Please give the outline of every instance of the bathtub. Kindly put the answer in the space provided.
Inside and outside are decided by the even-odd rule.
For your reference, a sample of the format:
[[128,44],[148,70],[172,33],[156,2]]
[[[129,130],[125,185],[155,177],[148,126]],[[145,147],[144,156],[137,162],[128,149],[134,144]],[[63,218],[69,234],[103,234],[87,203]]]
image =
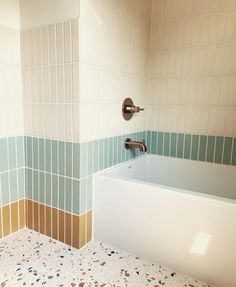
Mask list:
[[151,155],[147,155],[114,168],[107,170],[95,175],[93,179],[94,207],[94,221],[93,234],[94,238],[121,249],[189,275],[220,287],[236,287],[236,167]]

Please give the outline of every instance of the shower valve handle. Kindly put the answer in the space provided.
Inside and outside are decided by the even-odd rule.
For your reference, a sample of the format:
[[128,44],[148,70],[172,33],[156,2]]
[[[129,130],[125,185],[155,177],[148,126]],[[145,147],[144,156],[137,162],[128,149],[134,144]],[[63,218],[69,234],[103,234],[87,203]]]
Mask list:
[[140,108],[139,106],[131,105],[133,106],[128,105],[126,106],[124,106],[124,108],[125,112],[132,113],[137,113],[141,111],[144,111],[144,108]]
[[144,108],[138,107],[140,106],[135,106],[131,98],[127,98],[123,101],[122,108],[122,114],[125,120],[130,120],[132,117],[134,113],[139,113],[140,111],[144,111]]

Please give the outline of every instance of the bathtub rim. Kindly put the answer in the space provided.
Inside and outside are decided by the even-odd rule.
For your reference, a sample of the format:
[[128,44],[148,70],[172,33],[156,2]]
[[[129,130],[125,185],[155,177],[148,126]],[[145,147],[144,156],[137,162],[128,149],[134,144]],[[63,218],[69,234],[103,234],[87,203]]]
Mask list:
[[[121,177],[110,174],[109,175],[109,171],[120,168],[125,165],[134,161],[136,161],[142,158],[149,157],[160,157],[171,158],[167,156],[163,156],[146,154],[130,160],[126,162],[118,164],[114,166],[110,167],[98,172],[93,175],[93,182],[96,177],[103,178],[108,178],[115,181],[122,182],[133,184],[137,184],[140,186],[142,185],[167,191],[171,193],[185,194],[186,196],[193,197],[203,198],[206,199],[211,200],[218,204],[225,204],[236,205],[236,199],[232,199],[220,196],[213,195],[196,191],[171,186],[154,183],[142,180],[132,179],[127,177]],[[180,160],[191,161],[199,163],[211,165],[212,164],[220,166],[222,166],[222,164],[195,161],[190,159],[185,159],[175,158],[173,159]],[[223,165],[224,167],[229,168],[236,168],[235,166],[227,165]]]

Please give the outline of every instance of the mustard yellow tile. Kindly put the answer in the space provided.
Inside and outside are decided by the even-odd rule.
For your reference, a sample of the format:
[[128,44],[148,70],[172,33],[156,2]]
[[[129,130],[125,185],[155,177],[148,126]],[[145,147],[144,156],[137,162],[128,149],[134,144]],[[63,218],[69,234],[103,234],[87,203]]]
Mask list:
[[2,207],[2,212],[3,228],[3,236],[6,236],[10,234],[10,205],[9,205]]
[[20,229],[25,227],[26,223],[26,219],[25,206],[26,203],[25,200],[20,200],[19,203],[19,227]]
[[91,210],[87,212],[87,242],[89,242],[91,240],[92,236],[92,210]]
[[52,235],[51,235],[54,239],[58,240],[58,210],[54,208],[52,208]]
[[71,245],[71,235],[72,219],[72,215],[69,213],[65,213],[65,243],[69,245]]
[[16,232],[19,228],[18,221],[18,202],[14,202],[16,203],[11,204],[10,208],[11,214],[11,224],[12,232]]

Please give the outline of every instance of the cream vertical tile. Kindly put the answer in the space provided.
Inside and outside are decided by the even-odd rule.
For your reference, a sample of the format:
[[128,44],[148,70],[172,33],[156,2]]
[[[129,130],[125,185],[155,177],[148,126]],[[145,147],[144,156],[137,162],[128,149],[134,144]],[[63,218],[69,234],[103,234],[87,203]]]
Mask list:
[[56,138],[61,140],[65,140],[65,127],[66,129],[65,122],[65,104],[59,104],[57,108],[59,110],[57,111],[55,106],[55,112],[57,115],[56,123],[54,124],[52,121],[52,129],[54,129],[56,124],[58,124],[58,134]]
[[73,63],[72,66],[72,102],[74,103],[78,103],[79,101],[79,95],[80,97],[79,93],[80,85],[79,86],[80,81],[79,72],[79,63]]
[[44,105],[44,110],[45,126],[45,137],[48,138],[52,138],[52,113],[51,104],[47,103],[45,104]]
[[43,103],[39,103],[38,106],[38,120],[37,118],[38,124],[38,136],[40,137],[45,138],[45,124],[44,109],[44,105]]
[[50,64],[55,64],[56,62],[56,49],[57,51],[56,46],[56,25],[50,25],[48,28],[48,32],[49,48],[49,60]]
[[49,64],[49,42],[48,27],[44,26],[46,27],[42,27],[42,57],[43,63],[44,65]]
[[64,43],[63,28],[63,24],[59,23],[60,24],[56,24],[56,47],[57,55],[56,53],[57,57],[57,63],[64,63]]
[[43,55],[42,50],[42,33],[41,28],[37,28],[36,30],[35,28],[35,49],[36,61],[36,65],[41,65],[43,63],[42,56]]
[[72,49],[71,32],[71,23],[70,21],[63,23],[64,39],[64,59],[65,63],[71,63],[72,61]]
[[71,31],[72,49],[72,61],[74,62],[78,62],[79,60],[79,20],[77,19],[75,19],[71,21]]
[[80,124],[81,126],[80,117],[80,108],[78,104],[73,104],[72,108],[73,110],[72,109],[73,121],[73,139],[75,142],[79,142],[80,140]]
[[51,65],[53,66],[50,66],[50,85],[51,99],[51,103],[57,103],[58,101],[57,90],[58,92],[57,87],[57,67],[55,65]]
[[29,30],[29,61],[30,65],[35,65],[36,63],[36,55],[35,38],[35,33],[34,29],[30,29],[32,30]]
[[73,123],[72,118],[73,120],[73,115],[72,104],[66,104],[65,107],[65,140],[70,141],[74,140],[73,139]]
[[64,65],[59,65],[61,64],[57,65],[57,81],[58,97],[58,102],[60,103],[64,103],[65,101],[65,88],[64,71]]
[[44,97],[44,101],[45,103],[49,103],[51,102],[51,98],[50,83],[50,70],[49,66],[44,66],[42,67],[43,79],[43,87]]
[[[59,105],[57,103],[53,103],[52,105],[51,103],[51,134],[53,139],[59,139],[59,138],[63,140],[64,138],[63,130],[63,126],[60,125],[63,124],[64,120],[63,106]],[[60,117],[57,116],[60,114]],[[59,135],[59,131],[60,133],[60,138]],[[61,135],[62,132],[62,137]]]
[[65,64],[64,67],[64,71],[65,87],[65,102],[67,103],[71,103],[72,101],[72,77],[73,79],[72,72],[72,64]]

